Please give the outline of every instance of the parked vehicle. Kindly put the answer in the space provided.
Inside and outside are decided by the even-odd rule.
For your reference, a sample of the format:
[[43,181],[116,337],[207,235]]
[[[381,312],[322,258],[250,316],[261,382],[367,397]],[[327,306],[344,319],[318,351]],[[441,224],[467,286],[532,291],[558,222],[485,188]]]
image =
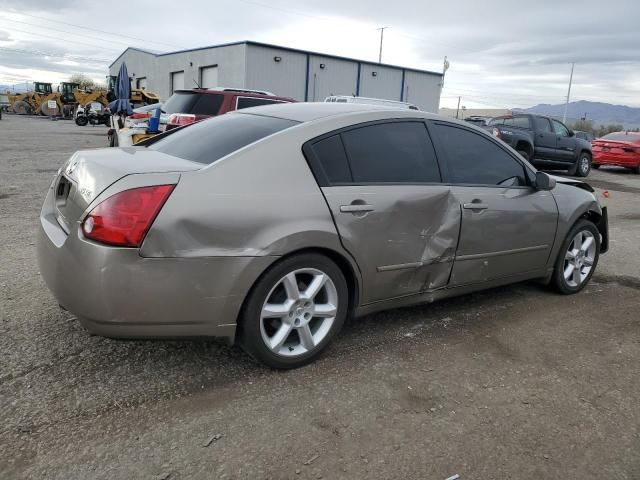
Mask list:
[[487,124],[491,119],[491,117],[479,116],[470,116],[466,118],[465,117],[464,121],[475,124],[479,126],[486,126]]
[[74,314],[92,332],[110,337],[221,336],[237,342],[255,358],[274,368],[292,368],[313,360],[335,338],[347,316],[421,303],[530,279],[543,279],[565,294],[577,293],[587,284],[608,244],[607,211],[587,184],[574,179],[556,178],[538,171],[506,145],[473,125],[421,112],[355,104],[301,103],[248,109],[223,115],[183,128],[174,129],[147,140],[144,147],[78,151],[63,165],[48,191],[40,217],[37,249],[41,274],[59,303]]
[[109,125],[110,115],[110,111],[101,103],[96,100],[85,105],[79,105],[76,109],[74,116],[75,123],[79,126],[85,126],[89,124],[94,125]]
[[507,116],[492,118],[484,128],[513,148],[532,164],[539,168],[568,170],[569,174],[584,177],[588,176],[591,168],[592,158],[591,143],[574,135],[576,134],[559,121],[549,117],[529,114],[517,114],[512,116]]
[[284,103],[295,102],[291,98],[277,96],[270,92],[246,89],[217,87],[219,88],[205,89],[199,88],[187,90],[177,90],[163,105],[162,110],[164,119],[161,119],[161,123],[166,123],[166,130],[196,122],[203,119],[240,109],[276,103]]
[[635,174],[640,174],[640,133],[636,132],[614,132],[592,141],[594,154],[593,167],[597,169],[602,165],[609,165],[625,167],[631,169]]
[[350,103],[385,106],[397,108],[405,108],[415,110],[419,110],[417,106],[406,102],[396,101],[384,99],[355,96],[343,95],[333,95],[325,98],[324,102],[331,103]]

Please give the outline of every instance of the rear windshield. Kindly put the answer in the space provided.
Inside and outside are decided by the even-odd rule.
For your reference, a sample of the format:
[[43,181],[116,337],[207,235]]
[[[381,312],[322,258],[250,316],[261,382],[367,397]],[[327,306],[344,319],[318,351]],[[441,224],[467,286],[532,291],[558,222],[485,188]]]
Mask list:
[[204,164],[211,164],[223,157],[241,148],[277,132],[287,129],[300,123],[295,121],[271,117],[247,114],[238,114],[232,113],[219,116],[199,122],[178,130],[152,144],[147,148],[181,158]]
[[640,141],[640,134],[636,134],[623,132],[615,132],[606,135],[601,138],[608,140],[618,141],[635,142]]
[[217,94],[209,94],[190,92],[175,92],[162,106],[162,112],[169,114],[180,113],[200,115],[208,115],[213,116],[218,114],[223,101],[223,95]]

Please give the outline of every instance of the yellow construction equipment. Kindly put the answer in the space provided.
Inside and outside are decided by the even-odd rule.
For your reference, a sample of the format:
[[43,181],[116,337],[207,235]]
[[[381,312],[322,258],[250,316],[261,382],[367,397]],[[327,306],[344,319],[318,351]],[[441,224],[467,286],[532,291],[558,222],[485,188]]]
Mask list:
[[[131,88],[130,91],[130,101],[135,107],[158,103],[159,101],[159,96],[155,93],[145,89]],[[117,80],[117,76],[107,76],[107,87],[108,91],[107,96],[109,102],[116,100],[115,93],[115,84]]]

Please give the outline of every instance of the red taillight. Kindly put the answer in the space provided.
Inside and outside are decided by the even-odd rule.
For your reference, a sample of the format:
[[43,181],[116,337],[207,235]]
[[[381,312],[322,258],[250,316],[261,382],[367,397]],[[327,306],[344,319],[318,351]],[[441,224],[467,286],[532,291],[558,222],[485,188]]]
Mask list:
[[176,185],[159,185],[155,186],[137,188],[120,192],[106,199],[96,206],[87,216],[82,223],[82,230],[86,238],[102,243],[116,246],[131,247],[139,247],[155,218]]
[[501,133],[499,129],[494,127],[492,130],[492,135],[497,138],[501,138]]
[[151,117],[151,114],[147,112],[134,112],[127,118],[132,119],[146,119]]
[[168,124],[170,125],[181,126],[190,124],[196,121],[195,115],[191,114],[173,114],[169,117]]

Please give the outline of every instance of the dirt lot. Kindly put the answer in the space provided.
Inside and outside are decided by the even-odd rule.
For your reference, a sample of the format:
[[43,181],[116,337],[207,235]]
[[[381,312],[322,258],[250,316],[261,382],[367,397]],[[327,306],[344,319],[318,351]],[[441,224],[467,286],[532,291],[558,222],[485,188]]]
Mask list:
[[38,212],[53,174],[73,150],[106,145],[105,127],[78,127],[70,123],[5,115],[0,124],[0,478],[95,479],[329,478],[442,479],[458,473],[461,479],[640,479],[640,254],[640,177],[618,170],[594,171],[588,181],[610,192],[611,252],[602,258],[593,283],[579,295],[565,298],[534,284],[520,284],[425,306],[382,313],[349,323],[334,346],[315,364],[292,372],[272,372],[253,363],[241,351],[213,340],[185,342],[162,341],[148,342],[116,341],[88,335],[71,315],[59,309],[38,274],[34,242]]

